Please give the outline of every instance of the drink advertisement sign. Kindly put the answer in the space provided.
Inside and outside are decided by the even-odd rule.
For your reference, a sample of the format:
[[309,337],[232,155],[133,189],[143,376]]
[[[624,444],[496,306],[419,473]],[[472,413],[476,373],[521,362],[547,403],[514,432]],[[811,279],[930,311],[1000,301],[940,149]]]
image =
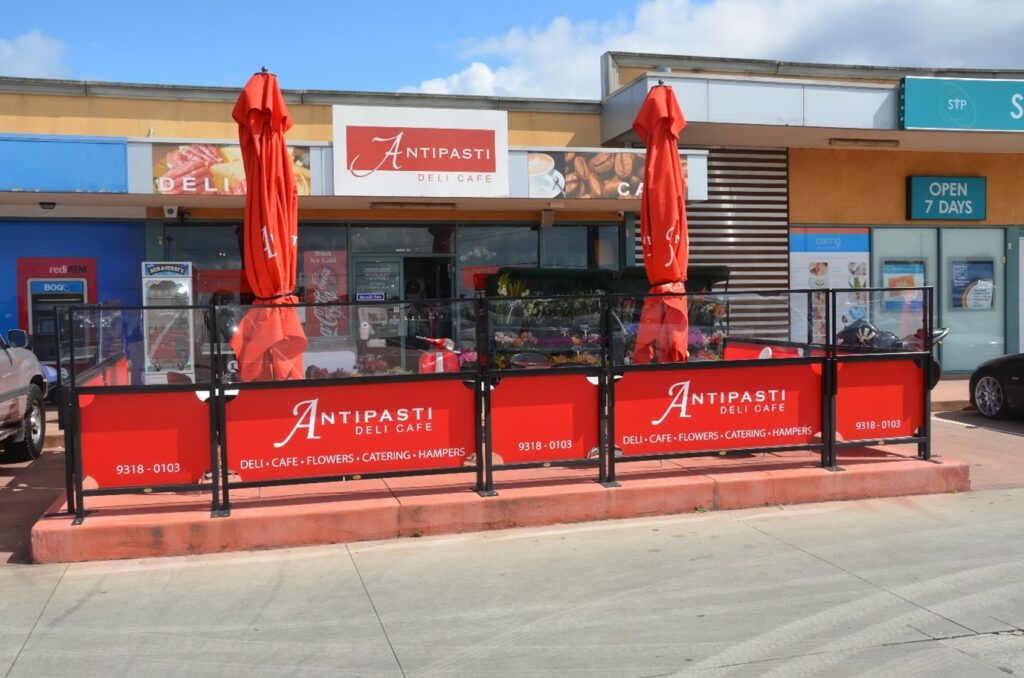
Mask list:
[[309,308],[306,321],[306,333],[308,337],[346,336],[348,332],[347,306],[340,305],[348,301],[347,281],[348,277],[347,252],[343,250],[334,251],[305,251],[303,257],[303,268],[306,285],[306,304],[332,304],[327,306],[314,306]]
[[616,443],[626,455],[661,454],[811,444],[822,428],[822,366],[814,364],[761,366],[756,371],[745,367],[627,372],[615,385],[615,423]]
[[401,384],[367,384],[287,389],[243,390],[226,407],[229,468],[245,481],[409,471],[461,467],[475,450],[474,401],[473,387],[458,379]]
[[598,443],[598,388],[583,374],[504,377],[491,393],[491,409],[493,460],[494,465],[585,459],[592,453],[596,455]]
[[341,195],[408,197],[506,197],[509,193],[507,112],[457,109],[422,109],[339,105],[333,107],[334,137],[334,194]]

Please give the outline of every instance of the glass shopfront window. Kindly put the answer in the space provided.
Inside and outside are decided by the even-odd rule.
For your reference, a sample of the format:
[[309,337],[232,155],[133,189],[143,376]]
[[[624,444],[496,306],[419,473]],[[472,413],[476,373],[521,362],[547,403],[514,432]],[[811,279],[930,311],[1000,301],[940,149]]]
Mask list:
[[562,226],[551,228],[541,229],[540,234],[541,258],[541,267],[588,269],[588,226]]
[[452,237],[453,227],[449,225],[420,225],[406,226],[352,226],[350,245],[353,253],[393,254],[446,254],[452,252]]
[[495,271],[500,267],[536,267],[538,263],[539,228],[530,226],[464,226],[457,229],[456,244],[457,261],[460,270],[459,289],[462,296],[472,295],[475,289],[483,289],[482,277]]
[[603,270],[620,270],[621,266],[620,249],[620,227],[616,225],[592,227],[593,234],[591,240],[591,254],[592,268]]
[[196,269],[240,269],[242,265],[241,243],[242,239],[242,224],[206,224],[166,225],[164,231],[165,251],[166,261],[191,261]]
[[[963,228],[885,228],[872,229],[872,286],[894,289],[910,286],[934,286],[935,325],[950,328],[950,332],[939,348],[939,357],[946,372],[971,372],[978,364],[1005,353],[1005,267],[1003,263],[1004,233],[1002,229]],[[872,320],[878,326],[902,336],[917,330],[906,323],[910,316],[891,306],[898,294],[894,292],[883,297],[887,300]]]
[[969,371],[985,361],[1005,354],[1005,308],[1006,292],[1002,259],[1004,252],[1004,233],[1002,229],[945,229],[941,231],[942,277],[937,305],[941,308],[941,323],[951,329],[942,346],[942,360],[944,369],[952,371]]

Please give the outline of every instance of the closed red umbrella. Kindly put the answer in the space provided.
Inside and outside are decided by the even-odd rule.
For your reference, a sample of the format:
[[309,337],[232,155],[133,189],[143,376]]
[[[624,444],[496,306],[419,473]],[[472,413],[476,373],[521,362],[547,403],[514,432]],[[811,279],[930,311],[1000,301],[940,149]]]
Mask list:
[[250,78],[231,113],[238,125],[247,186],[243,242],[245,275],[256,298],[256,305],[247,312],[230,342],[238,359],[240,376],[243,381],[296,379],[303,377],[302,356],[307,340],[295,309],[279,305],[298,303],[293,293],[296,285],[298,200],[291,159],[284,137],[292,122],[275,76],[264,70]]
[[[658,85],[652,88],[636,117],[632,127],[646,144],[643,193],[641,197],[641,233],[645,267],[652,295],[663,294],[681,295],[685,293],[689,250],[685,203],[685,182],[678,151],[678,137],[686,123],[671,86]],[[681,362],[687,359],[688,332],[687,299],[683,296],[647,297],[642,311],[634,356],[634,363],[667,362]]]

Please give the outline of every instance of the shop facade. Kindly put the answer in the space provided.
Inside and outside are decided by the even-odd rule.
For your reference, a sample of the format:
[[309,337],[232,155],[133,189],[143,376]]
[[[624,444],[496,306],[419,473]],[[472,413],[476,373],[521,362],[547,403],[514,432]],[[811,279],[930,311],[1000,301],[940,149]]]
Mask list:
[[[300,192],[298,292],[303,301],[412,302],[475,296],[485,275],[505,266],[619,273],[639,263],[635,225],[643,150],[629,126],[645,92],[659,80],[674,87],[690,124],[683,134],[693,264],[729,266],[729,290],[935,285],[936,323],[953,329],[941,349],[947,370],[968,371],[986,358],[1022,350],[1021,246],[1024,209],[1017,187],[1024,184],[1023,142],[1010,106],[1005,120],[987,121],[987,110],[1012,102],[1013,91],[990,94],[968,83],[993,77],[1024,81],[1024,73],[937,72],[611,53],[602,58],[605,91],[600,101],[517,100],[474,97],[288,92],[295,126],[289,134]],[[0,265],[0,329],[31,326],[59,301],[141,303],[139,270],[142,261],[192,262],[196,303],[245,301],[240,245],[244,184],[230,111],[238,90],[0,79]],[[792,331],[793,309],[780,304],[734,309],[734,321],[771,339],[786,339]],[[351,332],[350,319],[324,312],[304,319],[310,337]],[[966,101],[954,116],[926,116],[938,101]],[[863,314],[853,295],[846,302],[851,320]],[[43,345],[47,328],[36,323],[36,346]],[[914,89],[941,81],[947,90]]]

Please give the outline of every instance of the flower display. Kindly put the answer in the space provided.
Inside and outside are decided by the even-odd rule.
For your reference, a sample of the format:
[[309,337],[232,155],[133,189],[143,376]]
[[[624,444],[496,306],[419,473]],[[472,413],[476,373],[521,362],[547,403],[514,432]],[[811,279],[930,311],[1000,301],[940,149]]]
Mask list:
[[720,329],[697,327],[691,325],[689,329],[688,342],[688,349],[691,361],[707,361],[723,359],[723,352],[725,336],[725,332]]

